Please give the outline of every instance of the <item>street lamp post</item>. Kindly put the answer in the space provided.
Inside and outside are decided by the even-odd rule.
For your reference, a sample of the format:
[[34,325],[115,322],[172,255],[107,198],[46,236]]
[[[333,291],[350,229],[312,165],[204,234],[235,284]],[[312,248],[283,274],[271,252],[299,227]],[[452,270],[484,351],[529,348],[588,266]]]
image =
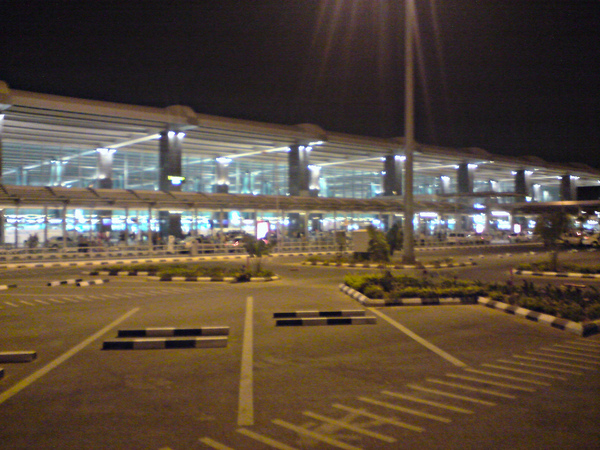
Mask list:
[[404,199],[404,214],[403,233],[404,237],[403,248],[403,262],[407,264],[413,264],[415,261],[414,246],[414,228],[413,224],[414,212],[413,185],[413,154],[415,145],[414,136],[414,54],[413,35],[415,15],[415,9],[414,0],[405,0],[405,156]]

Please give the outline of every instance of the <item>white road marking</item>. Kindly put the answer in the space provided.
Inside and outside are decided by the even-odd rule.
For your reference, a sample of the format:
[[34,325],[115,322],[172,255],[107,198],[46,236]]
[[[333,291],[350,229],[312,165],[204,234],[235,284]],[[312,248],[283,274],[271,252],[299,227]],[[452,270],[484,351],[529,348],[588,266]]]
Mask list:
[[525,370],[508,367],[492,364],[482,364],[482,366],[492,368],[519,373],[542,377],[547,378],[565,380],[567,378],[556,375],[544,374],[542,373]]
[[232,448],[222,444],[207,437],[206,437],[199,439],[200,442],[208,446],[217,450],[234,450]]
[[426,381],[434,383],[466,390],[474,392],[478,392],[490,395],[495,396],[512,399],[516,399],[516,396],[510,394],[506,394],[501,392],[485,389],[471,387],[471,386],[464,385],[457,383],[447,382],[440,380],[427,378]]
[[1,404],[27,387],[71,357],[102,336],[128,318],[139,310],[139,307],[131,310],[72,348],[29,376],[19,382],[7,390],[0,394],[0,404]]
[[[589,367],[582,366],[570,363],[560,362],[553,360],[543,359],[532,357],[523,356],[517,355],[513,355],[514,358],[546,363],[562,366],[586,370],[594,370],[593,368]],[[551,357],[551,355],[541,355],[544,356]],[[576,374],[580,374],[582,373],[572,372]]]
[[19,307],[19,306],[10,302],[6,302],[6,300],[4,303],[12,307]]
[[35,302],[48,305],[49,303],[45,301],[36,299],[35,301],[34,299]]
[[239,433],[256,440],[271,447],[275,448],[279,450],[296,450],[295,448],[288,445],[280,442],[268,437],[241,427],[240,429],[235,430]]
[[26,301],[20,300],[19,302],[26,305],[30,306],[34,306],[34,304]]
[[381,440],[389,443],[393,443],[397,441],[396,439],[379,433],[373,432],[357,426],[352,425],[346,422],[330,418],[319,414],[313,413],[309,411],[304,411],[303,414],[314,419],[340,427],[348,429],[357,433],[361,434]]
[[457,407],[419,398],[414,396],[383,390],[382,394],[411,401],[428,405],[457,412],[467,414],[473,414],[473,411],[462,408]]
[[56,303],[63,304],[65,302],[55,299],[51,298],[47,300],[54,303]]
[[543,356],[563,360],[573,361],[576,362],[590,364],[599,364],[596,362],[588,360],[590,359],[569,356],[557,355],[552,352],[547,350],[542,350],[549,353],[528,351],[527,353],[532,355]]
[[363,450],[358,447],[353,446],[332,438],[319,433],[317,433],[299,426],[294,425],[284,421],[277,419],[271,421],[275,424],[294,431],[299,434],[303,434],[326,443],[333,446],[346,450]]
[[339,404],[333,404],[332,406],[339,409],[356,414],[359,414],[365,416],[383,423],[387,423],[395,426],[407,429],[418,432],[424,431],[424,428],[398,421],[392,418],[386,417],[371,413],[363,409],[352,408]]
[[472,377],[456,374],[449,373],[445,375],[452,378],[456,378],[468,381],[478,382],[483,384],[487,384],[499,387],[502,387],[512,389],[529,392],[535,392],[535,389],[526,387],[497,382],[489,380]]
[[375,405],[384,407],[390,409],[403,412],[417,416],[445,423],[450,423],[451,419],[441,416],[434,415],[426,413],[416,410],[399,406],[397,405],[372,399],[365,397],[358,397],[358,400],[366,402]]
[[497,403],[482,400],[470,397],[460,395],[437,390],[433,389],[426,388],[416,385],[408,384],[407,387],[424,392],[431,393],[437,395],[443,396],[460,400],[483,404],[489,406],[495,406]]
[[515,381],[527,383],[534,384],[542,386],[550,386],[550,384],[545,382],[538,381],[521,378],[508,375],[500,374],[493,372],[484,371],[473,369],[466,368],[465,371],[481,375],[486,375]]
[[246,302],[246,312],[244,326],[242,353],[240,381],[237,426],[250,426],[254,424],[253,391],[253,297],[247,297]]
[[461,367],[466,367],[466,364],[460,361],[434,345],[417,335],[413,332],[399,323],[377,310],[373,308],[366,308],[370,311],[377,315],[402,332],[411,338],[427,348],[456,366]]

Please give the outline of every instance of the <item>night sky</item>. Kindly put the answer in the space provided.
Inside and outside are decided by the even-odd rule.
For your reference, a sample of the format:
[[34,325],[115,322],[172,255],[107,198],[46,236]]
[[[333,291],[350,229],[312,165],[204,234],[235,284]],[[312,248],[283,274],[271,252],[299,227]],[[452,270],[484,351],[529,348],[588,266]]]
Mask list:
[[[404,135],[404,2],[400,0],[190,0],[183,1],[105,0],[40,1],[0,0],[0,78],[15,89],[107,101],[163,107],[174,104],[188,105],[199,113],[285,124],[314,123],[327,130],[372,136],[391,137]],[[416,138],[420,143],[453,147],[479,147],[494,153],[510,155],[536,155],[548,161],[585,163],[600,168],[600,0],[416,0],[418,15],[418,51],[416,113]]]

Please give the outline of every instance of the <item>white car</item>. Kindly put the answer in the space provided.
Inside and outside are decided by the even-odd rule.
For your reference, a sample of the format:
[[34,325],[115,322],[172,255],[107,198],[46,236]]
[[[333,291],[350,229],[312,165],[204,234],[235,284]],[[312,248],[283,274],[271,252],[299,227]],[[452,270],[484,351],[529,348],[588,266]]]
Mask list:
[[598,232],[593,234],[584,236],[581,241],[581,245],[585,246],[600,247],[600,232]]
[[579,231],[571,231],[563,234],[559,239],[560,243],[565,245],[574,246],[578,246],[582,245],[582,241],[584,237],[583,233]]
[[522,232],[518,233],[513,233],[508,235],[508,239],[510,243],[514,243],[531,242],[533,239],[533,235],[526,232]]

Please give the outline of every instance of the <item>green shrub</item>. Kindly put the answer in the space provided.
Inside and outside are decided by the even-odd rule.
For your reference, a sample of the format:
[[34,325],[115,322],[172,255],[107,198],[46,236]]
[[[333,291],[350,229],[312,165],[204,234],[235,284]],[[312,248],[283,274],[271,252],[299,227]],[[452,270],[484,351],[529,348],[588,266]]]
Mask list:
[[365,287],[364,291],[364,295],[372,299],[380,299],[384,298],[384,290],[381,286],[375,285],[369,285]]

